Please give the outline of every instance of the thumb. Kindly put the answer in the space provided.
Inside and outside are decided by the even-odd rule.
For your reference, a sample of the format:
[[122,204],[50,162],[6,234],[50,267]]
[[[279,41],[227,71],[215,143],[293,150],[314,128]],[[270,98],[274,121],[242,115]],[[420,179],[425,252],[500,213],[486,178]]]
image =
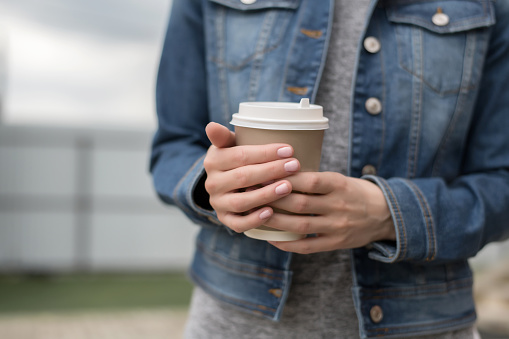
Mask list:
[[217,123],[211,122],[204,128],[209,139],[213,145],[219,148],[223,148],[235,146],[235,134],[226,127]]

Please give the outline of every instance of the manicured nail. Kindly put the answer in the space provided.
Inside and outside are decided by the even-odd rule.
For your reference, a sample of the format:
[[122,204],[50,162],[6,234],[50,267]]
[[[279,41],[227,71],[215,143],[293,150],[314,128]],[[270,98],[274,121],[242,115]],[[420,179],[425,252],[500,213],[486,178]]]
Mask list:
[[299,164],[297,160],[293,160],[284,164],[284,169],[289,172],[294,172],[298,170],[299,166]]
[[289,186],[285,183],[283,183],[275,188],[275,190],[276,194],[281,195],[283,195],[289,192],[290,191]]
[[293,155],[293,151],[291,147],[283,147],[277,150],[278,157],[279,156],[284,158],[289,157]]
[[271,217],[272,213],[270,209],[266,209],[260,213],[259,218],[263,220],[268,218]]

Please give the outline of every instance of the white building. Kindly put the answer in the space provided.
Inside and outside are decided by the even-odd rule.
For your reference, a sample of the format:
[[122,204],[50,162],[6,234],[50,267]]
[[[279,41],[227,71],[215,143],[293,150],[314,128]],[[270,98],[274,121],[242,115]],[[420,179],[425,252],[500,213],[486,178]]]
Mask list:
[[183,269],[190,261],[194,235],[197,230],[176,208],[162,204],[155,195],[148,171],[148,159],[152,131],[140,131],[110,130],[0,125],[0,272],[22,271],[27,272],[104,271],[141,271]]

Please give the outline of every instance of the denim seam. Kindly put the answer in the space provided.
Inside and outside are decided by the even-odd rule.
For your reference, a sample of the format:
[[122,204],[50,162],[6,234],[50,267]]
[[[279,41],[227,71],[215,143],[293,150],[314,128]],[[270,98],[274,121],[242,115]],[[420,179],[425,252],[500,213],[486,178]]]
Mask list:
[[[201,160],[204,156],[205,155],[203,155],[196,160],[191,167],[187,170],[185,174],[179,181],[175,187],[172,193],[173,200],[174,200],[176,205],[188,214],[190,214],[190,209],[178,199],[178,192],[183,184],[183,183]],[[187,199],[187,195],[186,193],[186,197]]]
[[395,196],[394,193],[391,188],[387,183],[383,182],[381,182],[383,186],[387,189],[386,190],[390,195],[391,202],[396,210],[399,220],[397,223],[401,226],[399,227],[398,228],[399,232],[402,232],[404,241],[400,241],[400,257],[401,259],[406,257],[407,248],[408,244],[408,241],[405,228],[406,228],[403,217],[399,205]]
[[272,317],[277,310],[273,308],[267,306],[261,305],[244,300],[229,296],[216,290],[211,289],[207,283],[197,275],[192,272],[191,273],[192,278],[199,284],[199,286],[203,289],[207,291],[211,294],[216,296],[216,297],[225,301],[229,301],[238,305],[239,306],[244,306],[248,307],[252,311],[256,311],[261,312]]
[[[286,63],[285,61],[285,66],[284,73],[282,79],[282,87],[279,96],[280,100],[285,97],[286,90],[288,86],[287,87],[287,82],[288,70],[291,63],[291,62],[287,61]],[[301,27],[302,19],[304,11],[302,9],[303,6],[306,6],[301,3],[301,7],[299,8],[297,21],[296,26],[297,28]],[[293,34],[293,39],[289,47],[288,51],[290,52],[289,55],[293,55],[292,51],[294,50],[296,43],[297,38],[298,40],[298,34]],[[302,0],[303,3],[307,0]],[[291,60],[291,57],[288,59]]]
[[[411,178],[415,176],[417,164],[417,157],[419,145],[419,134],[421,121],[422,99],[422,82],[411,81],[414,86],[412,93],[412,102],[411,123],[409,139],[409,150],[407,165],[407,177]],[[423,50],[422,31],[416,28],[412,28],[412,50],[414,63],[413,68],[418,69],[421,77],[423,76]]]
[[280,9],[294,9],[298,8],[298,0],[284,1],[261,1],[266,3],[266,5],[260,4],[259,3],[246,5],[236,3],[232,5],[232,1],[210,0],[210,1],[229,8],[242,11],[252,11],[277,8]]
[[[212,62],[229,70],[238,71],[246,67],[249,63],[258,58],[274,50],[280,46],[283,40],[284,36],[284,30],[282,30],[279,39],[273,44],[260,50],[256,50],[252,55],[246,58],[238,64],[229,64],[225,59],[224,53],[222,53],[221,57],[209,57],[208,59]],[[286,21],[289,22],[289,19]]]
[[[451,95],[460,93],[462,91],[470,91],[475,89],[478,87],[475,85],[467,85],[461,88],[462,84],[458,89],[445,90],[441,91],[437,89],[426,80],[423,73],[420,74],[408,68],[403,62],[402,52],[403,48],[401,39],[400,35],[404,33],[398,32],[401,28],[401,25],[397,25],[395,29],[395,33],[397,42],[398,58],[400,67],[407,72],[418,79],[435,93],[441,96]],[[418,28],[414,28],[416,29],[422,31]]]
[[436,242],[434,221],[431,213],[429,205],[426,200],[421,191],[414,182],[408,181],[408,185],[409,185],[416,195],[419,201],[421,208],[423,212],[426,223],[426,227],[428,235],[428,253],[425,260],[427,261],[431,261],[435,259],[437,252],[437,247]]
[[[258,268],[256,267],[254,268],[240,262],[236,262],[235,264],[237,267],[235,269],[228,265],[228,259],[223,257],[217,253],[208,250],[204,245],[197,241],[197,248],[210,257],[216,264],[221,265],[225,269],[234,272],[249,275],[260,278],[267,278],[273,280],[284,281],[284,272],[280,272],[264,267]],[[258,273],[260,270],[267,274]]]
[[253,63],[250,76],[249,84],[248,101],[255,101],[256,99],[257,88],[258,88],[261,70],[261,66],[263,59],[264,53],[260,52],[264,50],[268,43],[271,29],[273,29],[277,16],[274,11],[268,11],[265,15],[263,22],[261,26],[261,30],[258,39],[255,49],[255,53],[256,57],[253,58]]
[[[379,54],[381,68],[382,78],[382,110],[380,116],[382,127],[382,132],[381,139],[379,145],[379,155],[377,163],[377,167],[378,169],[382,168],[382,162],[384,149],[385,143],[384,145],[385,137],[385,122],[386,100],[386,89],[385,76],[386,72],[385,71],[383,53],[383,49],[380,49]],[[377,27],[379,36],[382,36],[381,31],[380,25],[380,21],[377,19]]]
[[332,31],[334,11],[335,1],[333,0],[329,0],[329,12],[328,19],[327,32],[322,49],[322,56],[320,62],[320,66],[317,74],[315,78],[315,82],[312,93],[311,98],[312,103],[315,101],[319,86],[325,67],[326,60],[330,43],[331,31]]
[[[218,14],[216,19],[214,22],[214,28],[215,28],[218,57],[220,60],[225,58],[225,29],[226,31],[225,25],[226,9],[222,7],[218,9]],[[218,64],[218,80],[220,88],[221,104],[223,111],[223,117],[224,121],[229,121],[230,116],[228,100],[227,75],[224,65]]]
[[412,293],[413,296],[428,295],[425,293],[417,293],[418,291],[429,290],[441,290],[445,294],[449,293],[452,291],[467,289],[471,287],[473,283],[473,279],[470,277],[466,277],[468,278],[464,278],[452,281],[448,281],[443,283],[437,284],[416,286],[410,287],[392,287],[382,288],[371,290],[362,289],[363,294],[370,294],[361,298],[365,300],[371,299],[382,293],[393,293],[393,297],[395,296],[394,293],[405,293],[407,294]]
[[[454,130],[457,123],[462,115],[464,105],[467,100],[466,99],[467,92],[461,91],[457,99],[456,107],[455,109],[449,125],[446,131],[438,149],[435,162],[432,169],[432,173],[435,174],[439,171],[441,167],[442,159],[445,159],[445,149],[447,148],[448,142]],[[471,72],[465,71],[472,67],[475,56],[474,52],[476,47],[477,35],[467,35],[467,39],[465,49],[465,54],[463,68],[463,76],[460,87],[464,84],[470,82],[471,76]],[[469,58],[467,60],[467,53]],[[470,38],[472,41],[469,43]]]
[[437,322],[429,322],[426,324],[417,324],[389,327],[370,329],[366,329],[366,332],[373,334],[379,332],[387,332],[396,330],[401,329],[401,330],[415,328],[425,327],[429,326],[446,325],[449,323],[457,323],[468,319],[473,317],[475,320],[476,313],[473,311],[464,316],[458,318],[445,320]]

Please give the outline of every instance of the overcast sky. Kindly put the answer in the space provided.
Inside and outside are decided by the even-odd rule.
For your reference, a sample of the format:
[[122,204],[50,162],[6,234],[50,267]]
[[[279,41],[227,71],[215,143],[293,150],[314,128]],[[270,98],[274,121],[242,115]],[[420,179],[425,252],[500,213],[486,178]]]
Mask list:
[[[151,128],[155,125],[153,97],[156,71],[171,0],[0,0],[0,93],[4,98],[2,117],[3,122],[15,124],[102,125]],[[6,81],[2,81],[2,71],[6,71]]]

